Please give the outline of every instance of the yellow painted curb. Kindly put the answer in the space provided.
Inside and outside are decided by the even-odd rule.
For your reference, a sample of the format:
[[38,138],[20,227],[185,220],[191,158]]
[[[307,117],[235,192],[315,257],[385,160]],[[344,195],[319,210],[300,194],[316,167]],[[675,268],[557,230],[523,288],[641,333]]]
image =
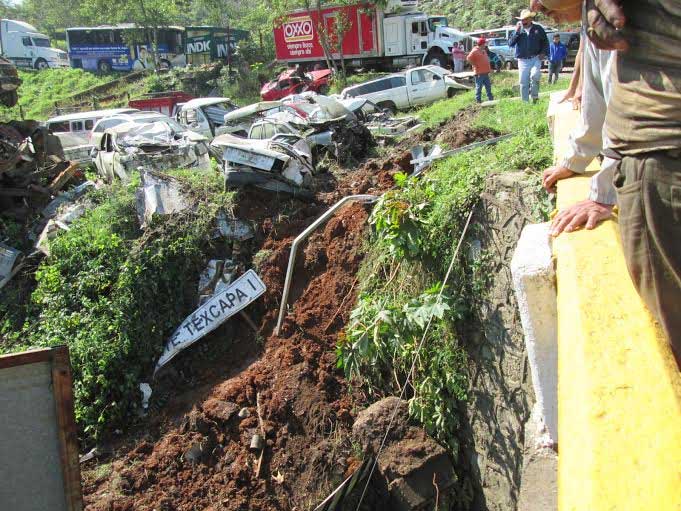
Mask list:
[[[559,511],[681,511],[681,377],[666,339],[639,297],[628,274],[619,239],[617,221],[607,221],[592,231],[580,231],[559,236],[552,245],[556,262],[558,318],[559,505]],[[555,108],[553,123],[554,146],[558,157],[566,150],[568,136],[577,119],[577,113],[568,108]],[[558,209],[587,198],[590,176],[581,176],[560,182],[558,186]]]

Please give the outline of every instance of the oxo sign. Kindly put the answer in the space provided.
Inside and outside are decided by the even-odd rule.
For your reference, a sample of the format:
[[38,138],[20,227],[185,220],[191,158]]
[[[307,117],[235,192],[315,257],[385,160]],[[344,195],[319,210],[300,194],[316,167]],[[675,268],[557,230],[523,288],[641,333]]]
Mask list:
[[284,38],[286,42],[308,41],[313,39],[314,35],[312,19],[308,16],[291,18],[285,23],[283,25]]

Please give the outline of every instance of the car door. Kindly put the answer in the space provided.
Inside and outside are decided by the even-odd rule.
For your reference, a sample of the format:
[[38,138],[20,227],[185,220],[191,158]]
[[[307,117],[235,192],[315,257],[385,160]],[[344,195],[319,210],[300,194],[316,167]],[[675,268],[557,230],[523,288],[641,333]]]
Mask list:
[[111,133],[104,133],[101,139],[98,151],[95,158],[95,165],[100,175],[108,182],[112,182],[114,178],[114,170],[113,166],[114,162],[114,153],[113,142]]
[[421,68],[410,71],[410,87],[409,87],[411,103],[414,105],[421,105],[430,103],[444,96],[444,86],[442,78],[425,68]]

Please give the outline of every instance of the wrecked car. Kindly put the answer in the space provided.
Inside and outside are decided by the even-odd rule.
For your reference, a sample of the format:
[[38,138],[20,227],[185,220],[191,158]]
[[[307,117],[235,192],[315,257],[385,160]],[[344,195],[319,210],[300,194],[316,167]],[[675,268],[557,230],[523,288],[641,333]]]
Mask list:
[[127,181],[131,172],[141,168],[152,170],[162,170],[170,168],[193,168],[206,171],[210,169],[210,160],[207,141],[203,136],[187,130],[176,122],[170,119],[147,124],[125,123],[106,130],[98,146],[93,149],[92,160],[98,172],[109,183],[116,177]]
[[296,69],[290,69],[281,73],[277,79],[264,84],[261,90],[261,96],[263,100],[276,100],[281,99],[293,94],[297,94],[307,91],[312,91],[321,94],[327,94],[329,90],[330,80],[332,75],[332,71],[328,69],[311,71],[304,73]]
[[215,138],[211,144],[212,152],[220,154],[226,185],[238,188],[249,184],[268,191],[293,194],[303,197],[313,195],[307,190],[311,184],[314,171],[311,152],[307,143],[302,137],[292,134],[278,134],[269,139],[246,139],[227,134]]
[[[244,134],[247,138],[257,140],[270,139],[279,134],[296,135],[304,139],[310,148],[315,164],[326,152],[337,160],[342,162],[362,158],[373,144],[373,139],[370,133],[351,111],[336,99],[308,92],[298,95],[292,96],[283,101],[275,102],[261,102],[232,112],[225,117],[231,122],[241,122],[249,125]],[[241,135],[241,131],[233,133]]]
[[239,108],[228,98],[218,97],[216,98],[201,98],[193,99],[183,104],[179,104],[176,116],[178,122],[190,130],[200,134],[211,140],[216,136],[235,131],[233,127],[227,124],[225,120],[225,115]]
[[365,98],[351,98],[340,101],[347,109],[354,113],[360,122],[371,132],[374,137],[383,139],[392,138],[410,133],[421,126],[421,122],[417,116],[395,116],[387,109],[383,109],[371,101]]

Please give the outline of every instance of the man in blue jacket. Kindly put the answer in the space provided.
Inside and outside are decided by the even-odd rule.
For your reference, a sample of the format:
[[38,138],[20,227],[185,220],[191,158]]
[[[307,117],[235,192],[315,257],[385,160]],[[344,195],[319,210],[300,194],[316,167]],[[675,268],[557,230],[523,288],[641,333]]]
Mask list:
[[549,73],[548,82],[549,84],[557,82],[565,60],[567,56],[567,47],[560,41],[560,35],[557,33],[553,35],[553,41],[550,46],[549,67]]
[[511,34],[508,41],[509,47],[515,47],[515,55],[518,61],[520,89],[522,100],[528,102],[531,94],[534,103],[538,100],[542,60],[549,54],[549,41],[543,28],[532,21],[536,14],[524,8],[520,14],[516,31]]

